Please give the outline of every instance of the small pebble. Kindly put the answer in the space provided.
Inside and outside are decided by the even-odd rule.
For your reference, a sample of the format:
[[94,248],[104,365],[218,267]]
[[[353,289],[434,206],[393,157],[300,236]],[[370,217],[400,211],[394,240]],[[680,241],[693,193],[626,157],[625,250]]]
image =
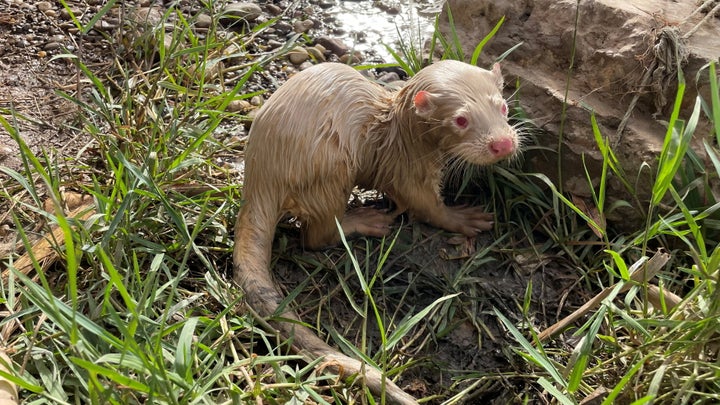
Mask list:
[[283,9],[276,5],[272,4],[266,4],[266,8],[269,13],[275,16],[282,14],[283,10]]
[[311,62],[307,61],[306,61],[298,67],[298,70],[303,71],[301,70],[305,70],[313,66],[314,66]]
[[62,47],[62,44],[57,42],[49,42],[42,48],[46,51],[52,51],[58,49]]
[[358,51],[356,51],[351,53],[347,53],[339,57],[340,62],[346,64],[350,64],[362,62],[364,59],[364,57],[362,53]]
[[81,12],[80,10],[75,8],[71,8],[68,10],[67,8],[63,7],[60,11],[60,15],[63,19],[67,20],[71,19],[71,12],[77,18],[81,17],[80,16]]
[[223,16],[235,17],[236,18],[243,19],[247,21],[253,21],[257,19],[262,13],[262,9],[257,4],[251,3],[234,3],[226,6],[222,13]]
[[319,44],[328,50],[335,55],[339,57],[345,54],[349,51],[349,47],[344,44],[342,40],[325,36],[317,37],[315,41],[318,45]]
[[293,29],[292,25],[288,23],[284,22],[278,22],[272,26],[278,32],[282,34],[286,34],[290,33]]
[[303,20],[301,21],[295,21],[293,24],[293,30],[298,33],[307,33],[314,25],[313,21],[309,20]]
[[198,28],[208,28],[211,26],[212,22],[212,17],[204,13],[200,13],[197,17],[195,21],[195,26]]
[[228,105],[226,109],[226,111],[231,112],[244,112],[249,110],[252,108],[252,104],[246,100],[232,100]]
[[38,10],[44,13],[53,8],[52,3],[48,1],[41,1],[35,4]]
[[299,46],[288,52],[288,58],[290,62],[296,65],[299,65],[308,60],[309,56],[308,51],[304,48]]
[[318,47],[322,48],[322,46],[318,45],[314,47],[310,47],[306,48],[307,53],[316,61],[319,62],[323,62],[326,60],[324,54],[324,50],[318,49]]
[[271,39],[272,40],[268,40],[267,43],[266,43],[269,49],[275,49],[281,47],[284,43],[277,40]]

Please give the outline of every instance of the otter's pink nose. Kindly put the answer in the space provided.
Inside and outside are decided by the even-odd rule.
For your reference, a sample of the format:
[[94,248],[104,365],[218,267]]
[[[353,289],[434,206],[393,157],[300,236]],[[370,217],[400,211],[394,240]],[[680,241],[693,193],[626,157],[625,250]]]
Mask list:
[[490,143],[489,148],[492,154],[497,158],[502,158],[510,155],[515,152],[515,144],[511,138],[500,138],[502,139],[494,140]]

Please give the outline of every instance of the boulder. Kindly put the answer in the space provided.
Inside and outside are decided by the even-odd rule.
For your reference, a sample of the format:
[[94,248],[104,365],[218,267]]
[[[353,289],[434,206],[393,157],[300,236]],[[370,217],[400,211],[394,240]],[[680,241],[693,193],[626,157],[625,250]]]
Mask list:
[[[487,67],[507,50],[523,42],[501,62],[509,94],[514,92],[526,114],[543,133],[538,139],[538,144],[557,150],[562,126],[562,148],[560,152],[562,175],[558,175],[558,154],[531,151],[525,156],[532,169],[543,172],[556,182],[561,181],[564,191],[586,198],[591,195],[583,166],[583,156],[595,183],[603,163],[593,136],[589,112],[595,112],[602,134],[609,138],[630,181],[636,180],[641,201],[647,197],[655,175],[655,165],[666,131],[663,121],[669,119],[677,88],[676,57],[680,60],[687,83],[681,118],[689,118],[698,92],[709,101],[709,87],[707,63],[720,57],[720,24],[693,0],[664,1],[636,0],[511,0],[500,2],[488,0],[447,0],[441,19],[441,30],[450,39],[447,6],[452,12],[455,28],[466,55],[471,55],[475,47],[504,15],[506,20],[494,38],[485,46],[479,65]],[[711,135],[709,123],[703,116],[694,140],[694,148],[703,156],[702,139]],[[610,180],[608,194],[624,199],[628,197],[619,182]],[[560,124],[567,87],[566,120]],[[650,164],[654,169],[641,168],[644,163]],[[515,88],[516,78],[520,88]]]

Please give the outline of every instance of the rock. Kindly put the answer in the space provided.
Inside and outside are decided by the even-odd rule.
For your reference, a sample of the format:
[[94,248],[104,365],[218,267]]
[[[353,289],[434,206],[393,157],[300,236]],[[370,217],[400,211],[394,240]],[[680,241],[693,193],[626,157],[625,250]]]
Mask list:
[[36,8],[40,11],[44,13],[53,8],[53,6],[51,2],[47,1],[41,1],[36,3]]
[[[160,7],[139,7],[131,11],[128,18],[144,28],[152,28],[156,27],[162,23],[164,16],[164,10]],[[106,18],[106,22],[114,26],[119,25],[119,21],[115,22]]]
[[298,67],[298,71],[299,69],[300,71],[305,70],[313,66],[314,66],[314,64],[308,61],[306,61]]
[[308,51],[302,47],[298,46],[291,50],[288,54],[288,60],[295,65],[299,65],[308,60],[309,56]]
[[315,45],[317,46],[305,48],[307,52],[315,61],[319,62],[323,62],[326,60],[324,54],[324,48],[319,45]]
[[266,4],[265,6],[267,11],[271,14],[275,16],[282,14],[283,10],[283,9],[276,5],[272,4]]
[[226,111],[231,112],[246,112],[250,110],[253,106],[251,103],[246,100],[233,100],[227,105],[226,110]]
[[284,43],[277,40],[271,39],[272,40],[268,40],[266,44],[269,49],[275,49],[281,47]]
[[278,32],[282,34],[287,34],[293,31],[293,26],[287,22],[283,22],[281,21],[273,25],[273,28]]
[[293,23],[293,30],[298,33],[307,33],[314,25],[313,21],[309,20],[301,20],[303,21],[298,20]]
[[72,19],[71,18],[70,11],[78,19],[81,15],[81,10],[78,9],[74,7],[71,7],[69,11],[67,8],[63,7],[60,11],[60,15],[63,19],[68,20]]
[[346,64],[352,64],[361,62],[365,59],[363,54],[359,51],[355,51],[351,53],[347,53],[339,57],[340,62]]
[[[645,163],[655,165],[666,130],[661,121],[669,118],[676,89],[675,76],[670,65],[664,72],[664,64],[653,73],[651,82],[643,84],[643,77],[653,62],[654,46],[675,32],[681,37],[694,29],[703,18],[702,14],[690,16],[696,8],[694,1],[662,2],[647,0],[594,0],[579,3],[579,31],[573,39],[577,2],[547,0],[498,2],[487,0],[448,0],[447,5],[453,10],[463,10],[453,13],[455,27],[467,56],[471,54],[474,48],[504,15],[507,19],[496,35],[484,48],[480,66],[489,67],[493,60],[518,43],[524,43],[502,62],[503,72],[512,85],[518,77],[521,87],[519,100],[524,111],[530,118],[537,117],[536,123],[546,135],[537,138],[541,145],[556,150],[567,74],[571,61],[571,50],[575,48],[574,67],[570,81],[561,155],[564,191],[588,198],[592,194],[583,170],[586,164],[593,180],[597,180],[602,166],[602,158],[597,149],[590,125],[590,111],[594,111],[602,134],[609,137],[628,179],[638,185],[638,196],[643,201],[648,195],[654,169],[641,169]],[[697,72],[710,61],[720,58],[720,27],[716,20],[702,25],[679,46],[687,53],[687,60],[683,68],[688,83],[680,118],[689,118],[697,90],[708,100],[709,90],[706,70],[700,74],[705,80],[694,82]],[[541,171],[557,182],[557,162],[535,153],[529,153],[524,156],[532,171]],[[617,182],[609,182],[608,195],[626,199],[623,187]],[[618,134],[619,124],[629,109],[635,95],[640,95],[623,132]],[[709,123],[703,115],[696,134],[709,134]],[[447,36],[450,32],[447,16],[443,14],[440,18],[441,29]],[[657,24],[657,16],[668,18],[666,35]],[[512,86],[507,86],[507,95],[517,90]],[[704,155],[702,148],[695,148],[700,155]],[[623,221],[622,216],[608,220]],[[617,215],[628,214],[616,210]]]
[[334,0],[321,0],[318,2],[318,6],[323,9],[327,9],[332,7],[336,4]]
[[377,80],[381,82],[388,83],[394,82],[400,80],[400,76],[395,72],[387,72],[379,76]]
[[325,36],[320,37],[316,38],[315,43],[320,45],[327,49],[333,54],[339,57],[348,53],[350,48],[342,42],[342,40]]
[[227,5],[221,14],[221,19],[225,19],[229,17],[231,19],[241,19],[250,22],[255,21],[262,13],[262,9],[257,4],[253,3],[235,3]]
[[195,26],[198,28],[209,28],[212,24],[212,17],[204,13],[201,13],[197,15],[195,22]]

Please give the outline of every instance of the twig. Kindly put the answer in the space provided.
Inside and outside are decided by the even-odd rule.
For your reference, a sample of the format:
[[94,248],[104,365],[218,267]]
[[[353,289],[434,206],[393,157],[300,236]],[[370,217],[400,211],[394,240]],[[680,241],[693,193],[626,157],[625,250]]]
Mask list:
[[[538,341],[543,341],[548,339],[600,305],[604,299],[608,297],[617,284],[606,288],[581,307],[568,316],[541,332],[538,336]],[[644,284],[658,273],[670,259],[670,254],[661,249],[642,266],[632,273],[628,282],[626,282],[620,292],[628,291],[633,285]]]

